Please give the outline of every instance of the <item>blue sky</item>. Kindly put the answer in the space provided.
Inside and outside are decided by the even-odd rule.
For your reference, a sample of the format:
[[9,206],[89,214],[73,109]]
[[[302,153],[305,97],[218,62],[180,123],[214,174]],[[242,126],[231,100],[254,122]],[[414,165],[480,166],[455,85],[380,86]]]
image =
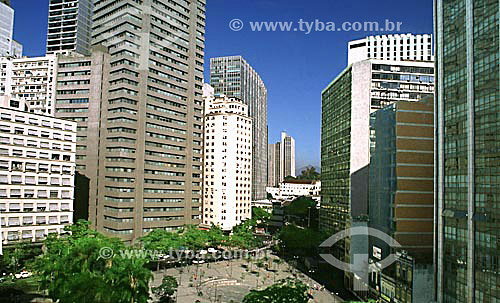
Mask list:
[[[207,15],[205,59],[205,77],[208,82],[209,58],[218,56],[235,55],[242,55],[258,72],[268,88],[268,108],[269,142],[273,143],[278,140],[281,130],[285,130],[296,139],[296,154],[297,168],[310,164],[319,165],[320,159],[321,91],[346,65],[347,57],[347,41],[374,34],[369,32],[312,32],[307,35],[303,32],[251,32],[248,21],[291,21],[298,22],[300,18],[308,22],[313,22],[317,19],[323,22],[333,21],[338,25],[346,21],[353,22],[378,21],[382,24],[388,19],[394,22],[403,22],[400,33],[432,33],[432,0],[415,1],[385,0],[381,1],[365,0],[312,0],[305,2],[301,0],[207,0]],[[31,56],[44,55],[46,37],[48,0],[12,0],[12,5],[15,10],[14,38],[24,45],[25,55]],[[229,28],[229,22],[236,18],[241,19],[245,27],[236,33]]]

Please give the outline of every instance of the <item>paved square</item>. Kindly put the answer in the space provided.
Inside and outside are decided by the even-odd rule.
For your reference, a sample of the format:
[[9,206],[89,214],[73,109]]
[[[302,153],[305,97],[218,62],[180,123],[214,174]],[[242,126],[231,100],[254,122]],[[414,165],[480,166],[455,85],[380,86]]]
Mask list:
[[161,282],[163,276],[170,275],[176,278],[179,284],[177,295],[177,302],[182,303],[237,303],[241,302],[246,294],[252,289],[262,289],[267,287],[282,279],[292,277],[296,277],[311,287],[311,293],[314,298],[309,302],[326,303],[342,302],[341,299],[331,294],[326,290],[321,291],[314,289],[315,286],[320,287],[318,283],[293,268],[286,263],[276,264],[275,260],[280,259],[269,254],[269,258],[272,262],[264,262],[270,264],[273,271],[266,270],[264,266],[260,267],[256,265],[257,261],[248,261],[243,259],[200,264],[162,270],[158,272],[154,272],[154,280],[151,286],[158,286]]

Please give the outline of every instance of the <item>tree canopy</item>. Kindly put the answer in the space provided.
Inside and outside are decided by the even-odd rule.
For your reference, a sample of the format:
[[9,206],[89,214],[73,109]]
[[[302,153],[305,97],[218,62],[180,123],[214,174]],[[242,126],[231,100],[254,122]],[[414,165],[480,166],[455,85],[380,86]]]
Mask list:
[[50,298],[61,303],[103,303],[116,302],[147,303],[149,298],[149,283],[152,278],[152,272],[144,267],[146,259],[135,257],[125,258],[120,256],[119,251],[125,249],[125,245],[117,238],[109,238],[89,228],[89,223],[85,221],[80,221],[64,229],[71,233],[63,238],[56,235],[49,235],[45,242],[46,248],[44,254],[36,258],[33,264],[33,270],[40,279],[41,283],[41,288],[47,290]]
[[279,282],[262,290],[253,290],[243,298],[243,303],[306,303],[310,300],[307,294],[308,288],[305,284],[298,280],[287,279]]

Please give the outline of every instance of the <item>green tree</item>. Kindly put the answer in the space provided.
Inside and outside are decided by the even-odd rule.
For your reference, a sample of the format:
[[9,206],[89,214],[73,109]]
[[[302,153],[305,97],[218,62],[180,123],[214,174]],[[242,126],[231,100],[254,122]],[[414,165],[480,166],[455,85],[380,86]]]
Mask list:
[[292,216],[303,219],[308,219],[308,218],[311,214],[310,212],[315,210],[316,208],[316,201],[309,197],[300,197],[292,201],[290,205],[286,206],[284,209],[285,215],[290,216]]
[[136,303],[147,303],[149,298],[149,283],[152,278],[151,271],[144,267],[146,259],[134,257],[126,258],[117,253],[126,249],[123,243],[118,238],[109,238],[90,229],[88,222],[79,222],[66,228],[71,234],[65,237],[59,237],[50,234],[45,243],[46,248],[44,254],[36,258],[32,266],[35,273],[40,280],[41,288],[47,291],[50,298],[61,303],[106,303],[113,302]]
[[180,248],[183,244],[180,233],[176,232],[169,232],[162,229],[155,229],[149,233],[145,236],[140,239],[145,249],[149,250],[164,251],[169,251],[171,247],[172,249],[176,249]]
[[306,303],[310,300],[307,294],[308,288],[305,284],[297,280],[287,279],[288,280],[283,280],[263,290],[253,290],[243,298],[243,303]]
[[266,222],[271,219],[271,215],[266,209],[259,207],[252,207],[252,220],[256,221],[256,223],[259,221],[263,223],[267,223]]
[[326,238],[325,235],[314,230],[306,228],[299,227],[295,225],[287,225],[283,227],[278,235],[279,240],[281,240],[285,253],[292,255],[301,256],[307,256],[311,255],[315,253],[319,245]]
[[301,174],[296,178],[299,180],[320,180],[320,175],[316,170],[314,166],[308,166],[310,167],[306,167],[303,171],[302,169]]
[[160,303],[169,303],[173,302],[173,298],[172,298],[178,287],[178,283],[176,279],[174,277],[170,276],[164,276],[162,280],[162,282],[160,286],[153,288],[153,293],[157,296],[159,300],[157,301]]

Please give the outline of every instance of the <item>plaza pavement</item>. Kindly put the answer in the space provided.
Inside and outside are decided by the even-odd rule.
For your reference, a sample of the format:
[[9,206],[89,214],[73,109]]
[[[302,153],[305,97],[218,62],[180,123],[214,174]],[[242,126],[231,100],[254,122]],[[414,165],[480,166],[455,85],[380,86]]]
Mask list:
[[[275,282],[285,278],[296,277],[306,284],[310,286],[310,292],[314,298],[309,301],[311,303],[329,303],[342,302],[343,300],[333,295],[327,290],[315,290],[314,285],[319,289],[319,284],[286,263],[277,264],[273,263],[272,268],[277,270],[274,272],[268,271],[263,267],[258,267],[254,262],[238,259],[239,260],[222,261],[175,268],[171,268],[154,272],[154,279],[152,286],[158,286],[161,282],[163,276],[168,275],[175,277],[179,284],[178,290],[176,294],[178,303],[240,303],[246,294],[252,289],[262,289],[275,283]],[[279,258],[269,255],[270,259],[275,260]]]

